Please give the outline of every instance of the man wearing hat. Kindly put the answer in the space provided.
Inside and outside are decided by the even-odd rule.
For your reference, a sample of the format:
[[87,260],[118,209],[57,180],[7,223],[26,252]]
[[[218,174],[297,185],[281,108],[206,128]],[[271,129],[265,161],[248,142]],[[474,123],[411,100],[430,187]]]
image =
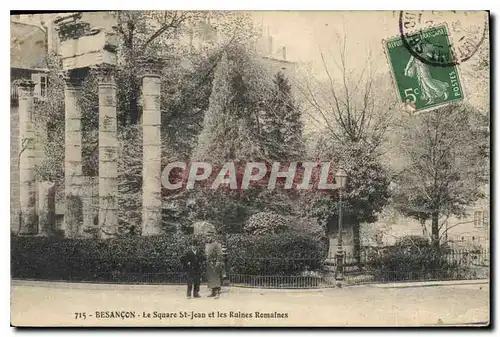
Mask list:
[[203,252],[198,246],[197,242],[193,240],[193,242],[190,246],[190,248],[182,258],[182,263],[187,273],[187,298],[190,299],[192,293],[194,298],[198,298],[200,297],[199,293],[201,277],[202,267],[203,269],[204,256]]

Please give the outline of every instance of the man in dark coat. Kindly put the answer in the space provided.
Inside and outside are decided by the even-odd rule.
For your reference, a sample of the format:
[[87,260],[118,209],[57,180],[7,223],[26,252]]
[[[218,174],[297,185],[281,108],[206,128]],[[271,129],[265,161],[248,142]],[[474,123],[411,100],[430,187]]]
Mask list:
[[187,294],[188,300],[193,292],[193,298],[198,298],[200,297],[199,293],[202,268],[203,268],[204,256],[202,250],[197,247],[196,244],[192,244],[189,251],[182,257],[182,263],[187,273]]

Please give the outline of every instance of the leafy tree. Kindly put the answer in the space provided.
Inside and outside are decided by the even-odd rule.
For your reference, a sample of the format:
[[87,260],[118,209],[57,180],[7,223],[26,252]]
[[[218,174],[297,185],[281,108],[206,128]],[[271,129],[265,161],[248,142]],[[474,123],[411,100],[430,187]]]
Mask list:
[[[364,66],[349,67],[347,55],[347,37],[336,34],[336,50],[332,57],[326,57],[324,52],[320,51],[323,67],[322,78],[312,75],[307,76],[300,84],[298,88],[304,99],[310,118],[322,128],[323,133],[317,144],[327,150],[319,158],[328,161],[333,160],[344,166],[348,174],[346,195],[345,224],[353,229],[355,255],[359,263],[360,249],[360,222],[376,222],[376,215],[389,201],[388,183],[389,173],[382,167],[381,160],[382,149],[387,139],[387,132],[391,126],[390,119],[397,103],[393,94],[388,87],[389,78],[381,74],[377,74],[374,67],[370,65],[371,52],[369,53]],[[317,214],[320,219],[332,225],[338,214],[336,203],[337,198],[318,196],[320,203],[312,203],[320,208],[311,211]]]
[[295,160],[303,160],[304,156],[303,123],[301,119],[301,112],[292,95],[291,86],[284,74],[280,71],[273,77],[273,86],[265,106],[261,111],[259,120],[261,129],[260,136],[265,142],[266,154],[267,158],[290,161]]
[[431,221],[431,239],[434,247],[439,247],[441,228],[440,219],[453,215],[460,217],[466,215],[466,208],[484,196],[483,189],[486,179],[483,157],[478,147],[484,143],[472,126],[473,118],[477,111],[462,103],[461,105],[450,105],[418,115],[412,120],[406,120],[401,135],[400,144],[402,152],[407,164],[405,168],[396,178],[397,184],[395,202],[401,212],[422,222]]
[[[354,252],[356,260],[360,262],[360,226],[361,222],[371,223],[376,221],[378,215],[388,203],[390,199],[389,185],[390,181],[387,172],[378,160],[378,155],[359,143],[349,143],[337,146],[335,142],[319,142],[324,147],[317,150],[318,160],[331,161],[338,163],[343,163],[343,167],[347,174],[346,185],[342,192],[343,229],[352,229],[354,241]],[[338,233],[339,199],[339,189],[326,193],[314,192],[305,194],[300,207],[309,217],[317,218],[327,229],[329,233]],[[331,167],[333,174],[335,167]]]
[[[194,63],[202,55],[210,55],[213,51],[230,42],[246,42],[253,37],[254,31],[250,17],[244,13],[224,12],[166,11],[116,11],[115,15],[117,22],[115,29],[120,39],[118,57],[120,66],[119,77],[122,84],[123,98],[121,104],[124,114],[120,115],[122,123],[138,123],[141,115],[140,106],[141,83],[139,74],[142,68],[138,61],[140,57],[147,55],[164,57],[181,69],[187,64]],[[194,38],[201,39],[203,43],[199,50],[193,50],[189,44]],[[171,85],[167,92],[173,92]],[[186,37],[191,41],[184,43]],[[175,78],[170,84],[176,82]]]
[[[204,117],[204,126],[198,137],[198,142],[193,152],[192,161],[208,161],[217,166],[229,161],[235,162],[237,172],[237,180],[241,178],[246,163],[250,161],[267,162],[274,159],[296,160],[303,149],[302,136],[302,127],[299,111],[294,105],[289,84],[283,75],[277,75],[273,83],[268,72],[263,67],[256,56],[243,45],[237,45],[223,54],[216,69],[208,109]],[[197,194],[198,202],[207,208],[199,212],[199,216],[206,217],[220,228],[224,227],[232,232],[242,230],[245,219],[253,213],[261,211],[288,211],[292,208],[290,196],[282,191],[268,191],[266,186],[252,185],[245,191],[226,190],[206,191]],[[227,228],[228,218],[232,219],[233,224],[232,228]],[[284,145],[288,142],[289,146]]]
[[[248,130],[244,128],[244,119],[249,116],[237,116],[243,112],[238,109],[236,97],[234,69],[228,58],[227,53],[223,53],[215,71],[209,103],[209,107],[204,117],[203,128],[198,137],[198,142],[193,151],[192,161],[206,161],[212,163],[215,170],[227,161],[244,160],[251,157],[251,149],[241,142]],[[203,186],[195,192],[198,206],[198,217],[208,220],[213,221],[219,231],[233,231],[223,224],[230,222],[234,230],[241,229],[246,210],[243,204],[243,200],[239,198],[237,191],[229,190],[225,193],[220,190],[213,191],[209,190],[209,186]],[[246,93],[241,90],[239,100]]]

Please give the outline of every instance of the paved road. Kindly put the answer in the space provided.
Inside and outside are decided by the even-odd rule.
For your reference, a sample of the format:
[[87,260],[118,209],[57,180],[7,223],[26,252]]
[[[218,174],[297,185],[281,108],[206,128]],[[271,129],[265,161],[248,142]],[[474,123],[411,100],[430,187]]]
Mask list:
[[410,326],[472,324],[489,322],[489,292],[487,284],[478,284],[399,288],[386,288],[370,286],[361,286],[338,289],[312,290],[270,290],[231,288],[218,299],[207,298],[208,290],[202,285],[202,298],[187,300],[185,296],[185,288],[180,286],[141,286],[52,283],[13,281],[11,288],[11,323],[16,326],[30,325],[43,326],[210,326],[218,325],[231,326],[382,326]]

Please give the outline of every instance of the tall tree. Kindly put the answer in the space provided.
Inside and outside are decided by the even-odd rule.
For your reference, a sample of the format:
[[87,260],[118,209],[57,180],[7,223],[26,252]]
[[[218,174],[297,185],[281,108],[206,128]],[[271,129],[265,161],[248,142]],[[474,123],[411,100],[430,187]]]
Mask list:
[[[354,254],[356,261],[360,262],[360,223],[372,223],[376,221],[378,215],[388,203],[390,198],[389,185],[390,181],[388,172],[381,164],[377,154],[369,150],[360,143],[347,143],[343,145],[336,144],[330,138],[329,142],[324,140],[318,145],[317,154],[318,161],[333,161],[332,169],[341,163],[347,174],[346,185],[342,192],[343,229],[351,229],[353,234]],[[329,233],[338,233],[339,219],[339,189],[332,192],[322,193],[315,191],[306,194],[299,207],[310,217],[317,218],[326,228]]]
[[203,128],[198,137],[198,142],[193,154],[193,159],[202,161],[205,160],[220,163],[234,158],[237,147],[235,143],[238,138],[238,120],[235,115],[231,98],[233,91],[231,86],[230,67],[226,52],[221,58],[215,71],[214,79],[212,85],[212,91],[208,110],[205,114]]
[[[121,123],[137,124],[140,118],[140,93],[141,83],[138,74],[141,70],[137,60],[145,55],[165,57],[182,68],[201,55],[209,55],[221,46],[226,45],[230,42],[246,43],[253,38],[254,30],[249,16],[243,13],[228,12],[190,11],[116,11],[115,15],[117,22],[115,29],[120,39],[120,45],[118,51],[120,68],[118,82],[123,83],[121,87],[123,98],[121,105]],[[192,45],[193,39],[201,41],[199,48],[194,49]],[[169,92],[174,91],[170,87]]]
[[394,95],[388,87],[389,81],[388,74],[377,74],[371,63],[371,53],[369,52],[364,65],[360,67],[358,63],[354,68],[348,64],[347,37],[336,34],[336,42],[338,55],[320,52],[322,63],[321,75],[313,74],[306,74],[297,87],[307,105],[308,114],[311,119],[324,129],[327,134],[338,143],[360,143],[371,150],[379,148],[386,139],[386,133],[390,125],[390,119],[397,103]]
[[119,81],[122,83],[121,87],[124,92],[124,95],[127,99],[122,100],[122,107],[121,122],[134,124],[138,123],[140,117],[139,102],[141,83],[140,79],[138,75],[140,68],[138,62],[138,58],[147,54],[156,54],[159,47],[165,47],[165,42],[173,39],[193,13],[184,11],[119,11],[115,13],[117,22],[115,29],[120,39],[119,58],[122,64]]
[[[347,36],[335,35],[336,54],[320,52],[322,63],[321,76],[310,75],[300,82],[298,88],[304,99],[309,117],[322,129],[327,147],[342,149],[343,154],[336,151],[329,153],[325,159],[335,158],[347,168],[349,186],[354,196],[359,192],[361,200],[378,200],[372,205],[361,201],[360,207],[355,206],[356,200],[352,199],[352,211],[345,224],[352,226],[355,256],[360,257],[360,223],[376,221],[376,215],[388,201],[388,173],[381,165],[381,155],[389,127],[391,118],[397,102],[393,93],[388,89],[389,77],[385,74],[377,74],[371,63],[371,53],[368,53],[364,67],[357,64],[354,68],[348,64]],[[356,156],[359,161],[358,165],[369,165],[355,169],[358,173],[350,171],[350,155]],[[332,204],[329,218],[333,219],[338,211]],[[327,206],[332,201],[328,199]]]
[[273,79],[273,86],[270,92],[270,96],[266,102],[266,106],[262,109],[259,117],[260,127],[260,137],[265,142],[266,158],[289,161],[304,159],[305,147],[303,136],[303,123],[300,109],[293,97],[290,84],[284,73],[280,71],[276,73]]
[[464,104],[459,105],[450,105],[428,112],[423,113],[411,120],[406,119],[401,135],[400,144],[403,155],[407,161],[405,169],[396,177],[397,189],[395,201],[400,211],[422,222],[431,221],[431,238],[434,246],[439,248],[441,230],[444,222],[440,224],[440,219],[446,218],[452,215],[459,217],[466,215],[466,208],[484,196],[483,190],[484,184],[487,180],[485,174],[484,158],[478,148],[485,143],[480,134],[474,133],[473,118],[478,112]]
[[[198,143],[193,152],[192,160],[205,160],[217,165],[230,161],[235,163],[238,177],[241,178],[245,164],[250,161],[284,160],[288,161],[300,159],[300,155],[303,151],[302,134],[302,126],[299,112],[293,101],[288,82],[283,75],[276,75],[274,83],[269,73],[260,63],[258,57],[241,45],[236,45],[222,56],[215,72],[209,106],[204,118],[204,126],[198,137]],[[268,191],[265,186],[251,186],[246,191],[229,190],[206,191],[198,195],[198,200],[204,203],[206,210],[201,216],[208,220],[216,221],[225,230],[241,230],[243,222],[247,216],[264,209],[290,209],[286,196],[274,191]],[[228,217],[232,217],[233,228],[228,228],[226,225]]]

